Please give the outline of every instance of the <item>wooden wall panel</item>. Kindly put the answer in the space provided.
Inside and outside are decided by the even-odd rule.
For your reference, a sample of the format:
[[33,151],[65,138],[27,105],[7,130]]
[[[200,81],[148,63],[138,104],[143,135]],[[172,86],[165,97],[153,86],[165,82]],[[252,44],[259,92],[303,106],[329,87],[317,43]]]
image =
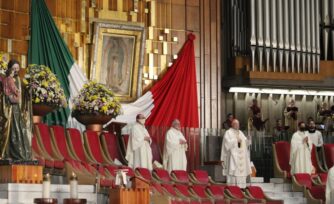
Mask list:
[[30,0],[14,0],[15,10],[19,12],[28,13],[30,9]]
[[184,11],[185,11],[185,6],[183,5],[172,5],[172,9],[173,13],[172,18],[172,25],[173,29],[183,29],[185,28],[185,24],[186,14]]

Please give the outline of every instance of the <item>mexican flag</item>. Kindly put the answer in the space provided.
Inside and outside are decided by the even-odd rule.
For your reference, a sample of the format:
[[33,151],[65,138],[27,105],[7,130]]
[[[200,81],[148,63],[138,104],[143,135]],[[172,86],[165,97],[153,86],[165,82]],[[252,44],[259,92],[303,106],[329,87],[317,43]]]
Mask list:
[[28,64],[34,64],[45,65],[51,68],[52,72],[57,76],[63,88],[68,101],[69,106],[66,108],[62,108],[54,112],[47,115],[44,119],[48,124],[56,124],[68,127],[78,127],[78,123],[70,117],[71,99],[78,94],[83,85],[87,80],[82,71],[82,70],[75,62],[54,21],[46,5],[44,0],[31,0],[31,11],[30,26],[31,32],[30,34],[31,38],[29,43],[28,58]]

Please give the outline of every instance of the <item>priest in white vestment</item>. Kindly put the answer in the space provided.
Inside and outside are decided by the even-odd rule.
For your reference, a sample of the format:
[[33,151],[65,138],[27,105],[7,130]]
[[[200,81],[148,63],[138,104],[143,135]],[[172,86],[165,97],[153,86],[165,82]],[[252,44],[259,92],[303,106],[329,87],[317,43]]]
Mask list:
[[172,127],[168,130],[166,134],[165,141],[163,156],[163,167],[170,172],[174,170],[186,170],[187,166],[187,160],[186,156],[187,146],[187,142],[184,136],[180,130],[181,130],[181,128],[180,121],[176,119],[172,123]]
[[246,188],[246,179],[251,173],[251,165],[248,150],[248,141],[244,134],[239,129],[239,120],[232,120],[232,128],[226,131],[223,140],[221,154],[221,159],[223,167],[223,175],[226,176],[228,185],[236,185],[242,188]]
[[322,133],[320,131],[316,130],[316,126],[314,121],[312,120],[311,120],[308,125],[308,131],[306,133],[311,141],[312,145],[313,144],[317,147],[321,147],[323,144],[323,140]]
[[304,122],[300,122],[298,125],[298,131],[294,133],[291,140],[290,161],[291,169],[291,173],[292,175],[298,173],[306,173],[311,174],[314,169],[312,165],[311,156],[312,144],[311,140],[305,131],[306,131],[306,127]]
[[334,166],[330,168],[328,172],[327,180],[326,185],[326,204],[333,204],[334,202]]
[[152,141],[149,134],[144,125],[145,123],[145,116],[141,114],[138,114],[136,118],[136,122],[132,127],[130,131],[129,138],[126,155],[126,158],[128,162],[128,166],[134,169],[138,167],[146,168],[150,170],[152,170],[152,151],[150,145]]

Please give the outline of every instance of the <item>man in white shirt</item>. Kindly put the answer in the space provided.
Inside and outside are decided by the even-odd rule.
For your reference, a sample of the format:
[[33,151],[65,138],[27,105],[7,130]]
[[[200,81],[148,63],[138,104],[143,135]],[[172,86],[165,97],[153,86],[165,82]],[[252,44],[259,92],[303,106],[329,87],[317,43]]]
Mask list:
[[223,167],[223,174],[227,179],[227,184],[232,185],[236,185],[242,188],[246,188],[246,180],[247,176],[251,174],[251,167],[249,155],[248,150],[248,143],[247,139],[243,133],[239,129],[239,121],[235,119],[232,122],[232,127],[226,131],[223,140],[222,148],[221,153],[221,159]]
[[132,127],[130,131],[129,138],[128,146],[127,147],[126,158],[128,162],[128,166],[134,169],[138,167],[146,168],[150,170],[152,170],[152,151],[150,145],[152,141],[149,134],[144,125],[146,117],[142,114],[138,114],[136,118],[136,122]]
[[313,145],[314,144],[317,147],[321,147],[323,144],[323,140],[322,133],[320,131],[316,130],[315,122],[312,120],[310,121],[309,122],[308,127],[309,127],[307,132],[306,133],[311,141]]
[[312,165],[311,157],[312,143],[307,134],[305,134],[306,128],[305,123],[301,121],[298,125],[299,130],[293,134],[291,141],[290,160],[291,169],[291,173],[292,175],[298,173],[306,173],[311,174],[314,169]]
[[165,143],[163,157],[163,167],[170,172],[174,170],[186,170],[187,168],[187,162],[186,153],[185,153],[187,149],[187,142],[181,131],[180,132],[181,128],[180,121],[176,119],[172,123],[172,127],[167,131],[165,139]]

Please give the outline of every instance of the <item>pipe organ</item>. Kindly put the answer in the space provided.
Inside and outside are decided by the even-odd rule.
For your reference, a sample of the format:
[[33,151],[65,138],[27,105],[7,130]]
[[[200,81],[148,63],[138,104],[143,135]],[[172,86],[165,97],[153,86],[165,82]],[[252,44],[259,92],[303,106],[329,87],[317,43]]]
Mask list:
[[320,59],[325,60],[334,60],[334,0],[251,0],[247,1],[241,0],[228,0],[223,2],[223,11],[225,11],[225,29],[223,28],[225,43],[226,49],[230,49],[227,63],[232,62],[227,66],[232,65],[234,57],[246,55],[251,58],[250,71],[269,72],[306,73],[318,74],[320,69]]
[[327,60],[334,60],[334,1],[332,0],[322,0],[321,3],[321,7],[320,9],[321,13],[320,17],[321,17],[320,21],[321,29],[320,34],[322,38],[322,47],[323,45],[321,56],[322,54],[322,59]]

